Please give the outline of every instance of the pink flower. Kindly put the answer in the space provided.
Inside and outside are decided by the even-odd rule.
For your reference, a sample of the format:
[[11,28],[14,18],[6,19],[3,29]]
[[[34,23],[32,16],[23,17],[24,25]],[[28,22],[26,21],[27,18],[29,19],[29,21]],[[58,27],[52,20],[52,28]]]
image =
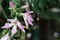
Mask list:
[[28,29],[28,24],[31,24],[33,27],[33,22],[32,24],[33,19],[31,13],[33,13],[33,11],[26,11],[26,13],[24,13],[23,17],[26,25]]
[[0,40],[10,40],[10,38],[8,34],[7,34],[3,36]]
[[28,1],[26,1],[26,5],[25,5],[22,7],[26,8],[26,13],[22,14],[26,25],[28,29],[28,24],[31,24],[33,27],[33,22],[32,24],[33,19],[31,13],[33,13],[33,11],[30,11],[29,6],[29,5]]
[[[12,30],[11,29],[12,37],[17,32],[17,25],[19,27],[19,29],[21,29],[24,32],[25,32],[24,27],[17,19],[8,19],[7,21],[9,21],[10,23],[6,23],[2,28],[7,28],[7,29],[9,28],[12,27]],[[13,27],[12,26],[13,26]]]
[[13,2],[9,2],[10,7],[14,9],[16,8],[16,7]]

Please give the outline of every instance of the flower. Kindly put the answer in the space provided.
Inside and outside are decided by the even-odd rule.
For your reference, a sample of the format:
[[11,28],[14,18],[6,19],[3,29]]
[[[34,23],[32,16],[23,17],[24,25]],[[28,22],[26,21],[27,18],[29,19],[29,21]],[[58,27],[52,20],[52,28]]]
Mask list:
[[13,2],[9,2],[10,7],[14,9],[16,8],[16,7]]
[[23,17],[26,25],[28,29],[28,24],[31,24],[33,27],[33,22],[32,24],[33,19],[31,13],[33,13],[33,11],[26,11],[26,13],[24,13]]
[[28,29],[28,24],[31,24],[33,27],[33,22],[32,24],[33,19],[31,13],[33,13],[33,11],[30,11],[29,6],[29,5],[28,1],[26,1],[26,5],[22,6],[25,8],[26,8],[26,12],[23,14],[22,14],[26,25]]
[[[11,29],[12,37],[17,32],[17,26],[19,27],[19,29],[21,29],[22,31],[25,32],[24,27],[17,19],[9,19],[7,21],[9,21],[10,23],[6,23],[2,28],[9,28],[12,27],[12,30]],[[13,27],[12,26],[13,26]]]
[[0,40],[10,40],[10,38],[8,34],[7,34],[3,36]]

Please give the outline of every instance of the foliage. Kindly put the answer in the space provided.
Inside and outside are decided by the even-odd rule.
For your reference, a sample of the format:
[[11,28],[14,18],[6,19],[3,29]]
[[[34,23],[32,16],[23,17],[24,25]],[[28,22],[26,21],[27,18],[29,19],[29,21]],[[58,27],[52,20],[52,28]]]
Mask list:
[[[29,5],[30,5],[30,8],[32,8],[30,10],[33,10],[34,12],[33,14],[37,14],[40,17],[44,19],[49,19],[50,20],[50,19],[54,19],[58,21],[60,20],[60,14],[59,14],[60,12],[53,12],[53,11],[51,11],[52,8],[58,8],[59,9],[60,8],[60,0],[29,0]],[[26,9],[22,9],[20,7],[22,7],[23,5],[25,5],[26,2],[26,0],[7,0],[6,2],[5,0],[0,0],[0,18],[1,18],[1,20],[3,20],[3,23],[2,22],[0,23],[1,25],[0,27],[3,26],[6,23],[7,18],[13,18],[13,17],[16,17],[14,16],[15,14],[11,14],[11,12],[10,11],[12,11],[11,8],[9,8],[9,2],[12,1],[16,6],[17,7],[17,10],[14,10],[14,13],[18,14],[18,13],[20,13],[20,12],[25,12],[24,10]],[[19,16],[22,16],[20,15],[18,16],[19,21],[23,21],[24,22],[22,18],[19,18]],[[4,31],[1,31],[1,35]],[[3,30],[3,29],[0,29]],[[17,12],[17,11],[19,11]],[[13,17],[12,16],[13,15]],[[12,12],[13,13],[13,12]],[[11,14],[11,15],[10,15]],[[33,15],[34,16],[34,15]],[[18,32],[17,33],[18,33]],[[0,37],[1,37],[1,36]]]

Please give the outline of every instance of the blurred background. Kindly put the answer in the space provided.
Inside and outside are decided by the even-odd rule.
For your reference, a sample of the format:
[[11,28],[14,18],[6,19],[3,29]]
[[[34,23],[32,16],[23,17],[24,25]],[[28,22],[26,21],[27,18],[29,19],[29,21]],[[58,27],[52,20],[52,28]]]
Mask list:
[[[34,13],[32,14],[33,16],[34,21],[33,24],[35,25],[32,27],[31,25],[29,25],[29,30],[26,30],[26,37],[25,40],[60,40],[60,0],[29,0],[29,4],[30,4],[30,9],[34,11]],[[2,2],[0,1],[0,27],[4,25],[6,21],[6,18],[4,17],[4,11],[9,19],[10,18],[10,10],[8,9],[9,8],[9,1],[12,1],[12,0],[2,0]],[[24,5],[25,2],[26,2],[25,0],[14,0],[15,3],[16,3],[17,7],[19,7],[19,6]],[[3,29],[0,28],[0,33],[2,32]],[[1,6],[2,5],[2,7]],[[5,10],[3,11],[3,10]],[[2,8],[3,8],[3,9]],[[1,34],[0,35],[1,35]]]

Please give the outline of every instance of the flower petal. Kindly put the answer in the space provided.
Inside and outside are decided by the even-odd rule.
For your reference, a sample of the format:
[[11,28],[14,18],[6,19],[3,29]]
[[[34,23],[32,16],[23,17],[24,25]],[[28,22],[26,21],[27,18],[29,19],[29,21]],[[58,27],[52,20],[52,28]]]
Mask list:
[[33,24],[31,20],[29,19],[28,18],[28,23],[32,25],[33,27]]
[[14,25],[11,31],[12,35],[13,36],[17,31],[17,27],[18,26]]
[[12,27],[12,24],[11,23],[7,23],[3,26],[1,27],[4,28],[8,28]]
[[10,38],[8,34],[7,34],[0,39],[1,40],[10,40]]
[[25,17],[23,16],[25,23],[28,29],[28,24],[26,16]]
[[31,15],[28,15],[28,19],[32,21],[33,21],[33,19]]
[[24,26],[22,25],[21,26],[17,26],[25,33]]
[[34,13],[32,12],[34,11],[28,11],[25,13],[30,14]]
[[17,22],[17,26],[24,32],[25,32],[24,27],[18,20]]
[[15,22],[14,21],[13,19],[7,19],[7,21],[11,22]]

